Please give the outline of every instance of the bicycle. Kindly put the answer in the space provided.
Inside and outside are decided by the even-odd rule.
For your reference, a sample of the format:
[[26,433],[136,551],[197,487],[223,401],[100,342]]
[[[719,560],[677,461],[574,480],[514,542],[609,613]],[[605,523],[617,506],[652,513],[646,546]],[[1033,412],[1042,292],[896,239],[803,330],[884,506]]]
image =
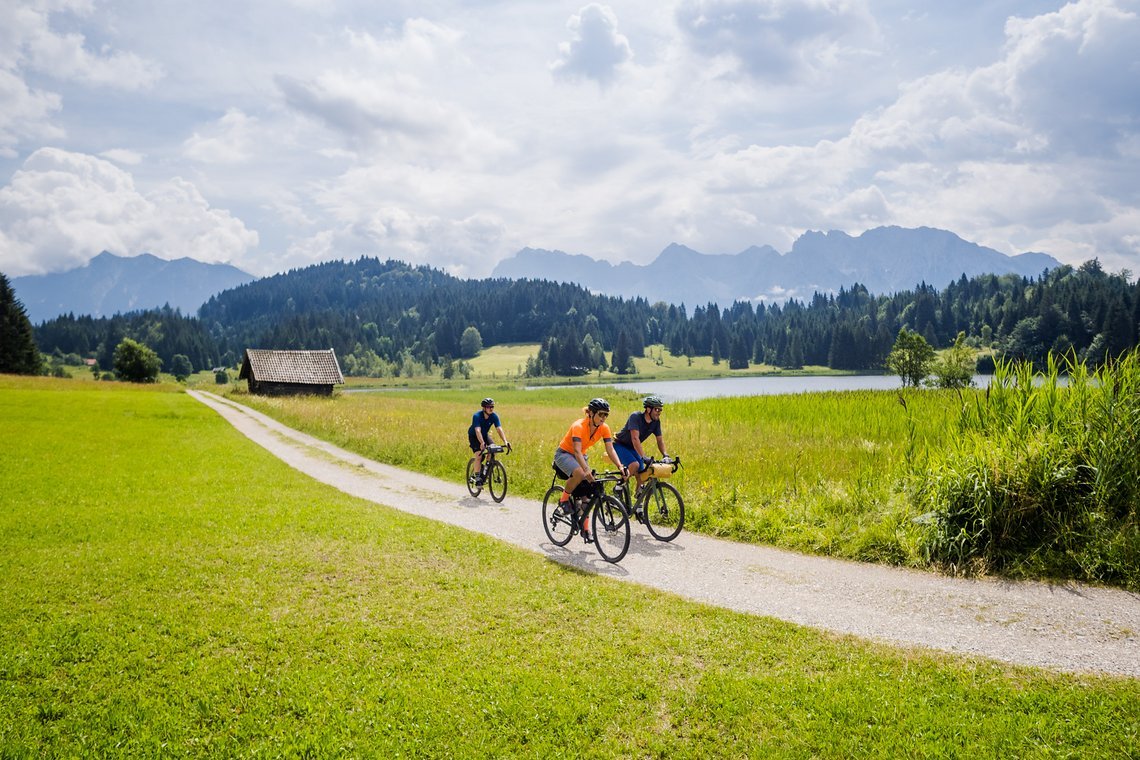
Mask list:
[[475,497],[479,496],[485,484],[488,488],[492,499],[497,503],[501,503],[506,496],[508,480],[505,466],[497,459],[498,455],[503,453],[510,454],[511,448],[509,443],[505,447],[490,443],[485,449],[486,453],[482,467],[478,473],[474,472],[478,458],[474,456],[468,461],[466,471],[466,483],[470,494]]
[[638,476],[639,484],[632,496],[628,483],[618,481],[614,487],[614,494],[622,500],[626,512],[645,525],[655,539],[666,542],[671,541],[678,536],[684,525],[684,502],[679,492],[672,484],[661,482],[661,478],[669,477],[680,468],[680,458],[667,463],[650,460],[648,468]]
[[590,537],[585,539],[587,543],[593,543],[604,560],[611,563],[620,562],[627,553],[630,541],[630,526],[629,517],[621,501],[605,492],[605,483],[619,481],[623,475],[619,472],[594,473],[596,482],[583,481],[575,490],[568,501],[561,503],[560,498],[565,488],[556,482],[567,478],[553,465],[554,473],[550,487],[544,496],[542,514],[544,529],[551,542],[558,547],[564,546],[577,534],[582,533],[582,520],[585,515],[590,515],[589,529]]

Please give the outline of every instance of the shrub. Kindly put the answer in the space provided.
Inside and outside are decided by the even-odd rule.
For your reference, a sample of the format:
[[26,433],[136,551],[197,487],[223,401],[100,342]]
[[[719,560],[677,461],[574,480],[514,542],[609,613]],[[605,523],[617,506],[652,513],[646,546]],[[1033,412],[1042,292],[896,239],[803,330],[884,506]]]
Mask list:
[[161,367],[161,361],[155,352],[144,344],[135,341],[129,338],[124,338],[118,345],[114,352],[113,363],[115,371],[119,378],[131,382],[155,382]]
[[230,380],[227,371],[223,369],[215,371],[215,380],[216,384],[220,385],[224,385],[228,384]]

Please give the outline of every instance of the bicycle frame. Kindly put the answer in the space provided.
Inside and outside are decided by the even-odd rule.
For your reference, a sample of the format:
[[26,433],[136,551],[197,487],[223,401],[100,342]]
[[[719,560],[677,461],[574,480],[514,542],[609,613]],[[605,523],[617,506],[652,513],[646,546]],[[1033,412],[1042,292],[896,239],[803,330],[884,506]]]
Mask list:
[[[674,486],[665,486],[666,492],[660,498],[660,506],[668,508],[668,513],[661,509],[657,514],[669,514],[677,520],[676,528],[662,531],[660,525],[651,517],[652,505],[657,499],[657,490],[661,488],[660,479],[651,475],[645,481],[633,487],[634,478],[627,481],[619,477],[620,483],[614,486],[614,494],[621,501],[629,516],[646,525],[652,535],[659,540],[671,541],[678,535],[684,522],[684,508],[683,499]],[[680,466],[680,458],[673,459],[674,473]],[[675,499],[675,504],[669,506],[668,499]]]
[[619,562],[627,552],[630,538],[629,515],[624,505],[606,492],[606,484],[620,480],[623,475],[619,472],[594,474],[594,481],[583,481],[572,493],[568,502],[561,502],[557,494],[564,493],[564,486],[557,485],[561,474],[555,467],[555,473],[543,502],[543,519],[548,538],[557,546],[563,546],[574,536],[583,532],[583,519],[589,516],[593,518],[588,528],[592,537],[586,540],[592,542],[604,560],[612,563]]

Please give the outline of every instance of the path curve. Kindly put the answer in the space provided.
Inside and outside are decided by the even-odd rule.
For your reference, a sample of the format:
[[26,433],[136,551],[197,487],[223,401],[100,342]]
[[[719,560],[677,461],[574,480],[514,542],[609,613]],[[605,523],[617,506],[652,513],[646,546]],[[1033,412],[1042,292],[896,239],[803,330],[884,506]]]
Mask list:
[[576,539],[562,549],[550,544],[542,528],[538,501],[509,496],[502,504],[470,496],[461,480],[447,481],[381,464],[290,428],[257,411],[211,393],[189,390],[190,395],[218,412],[238,430],[299,471],[353,496],[492,536],[579,569],[653,587],[713,605],[892,644],[923,647],[1075,673],[1088,672],[1140,678],[1140,594],[1073,583],[1058,584],[954,578],[919,571],[813,556],[708,537],[685,531],[673,543],[657,543],[639,524],[634,526],[629,553],[618,566],[605,563],[593,548]]

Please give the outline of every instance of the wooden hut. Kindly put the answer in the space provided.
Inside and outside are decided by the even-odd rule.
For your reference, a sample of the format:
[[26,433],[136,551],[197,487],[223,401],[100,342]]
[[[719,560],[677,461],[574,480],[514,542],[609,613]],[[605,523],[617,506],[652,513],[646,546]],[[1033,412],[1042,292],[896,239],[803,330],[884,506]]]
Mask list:
[[265,395],[293,395],[297,394],[330,395],[334,385],[345,383],[333,349],[324,350],[281,350],[245,349],[239,379],[247,380],[250,393]]

